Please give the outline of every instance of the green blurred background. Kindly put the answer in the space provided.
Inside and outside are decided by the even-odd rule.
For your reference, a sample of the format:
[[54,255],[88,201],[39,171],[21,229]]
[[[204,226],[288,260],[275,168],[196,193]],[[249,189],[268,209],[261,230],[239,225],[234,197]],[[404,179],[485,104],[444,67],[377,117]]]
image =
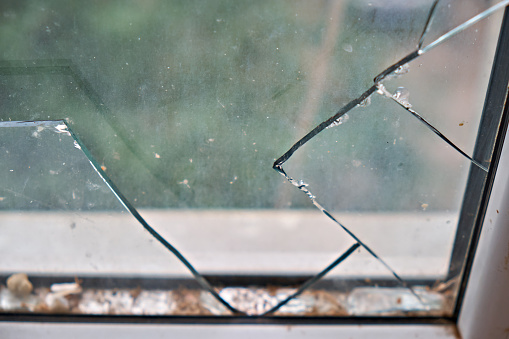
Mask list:
[[[306,133],[372,85],[373,77],[416,47],[432,1],[155,1],[1,1],[0,6],[0,120],[66,120],[119,188],[137,208],[310,208],[309,199],[272,170],[272,163]],[[382,97],[374,97],[370,106],[353,110],[347,123],[324,131],[295,154],[285,167],[287,173],[310,184],[310,189],[328,209],[348,211],[389,211],[458,210],[470,164],[397,105]],[[392,91],[403,85],[411,91],[410,103],[468,153],[472,153],[496,39],[496,20],[479,24],[411,64],[409,74],[385,84]],[[427,43],[488,6],[488,1],[442,1]],[[44,182],[34,199],[44,200],[46,208],[58,205],[58,176],[45,175],[36,179]],[[22,135],[13,152],[25,152],[38,138]],[[0,149],[5,158],[6,139],[16,138],[12,134],[0,133]],[[16,173],[21,183],[31,173],[20,165]],[[2,199],[0,209],[23,208]],[[53,161],[50,146],[45,157],[36,161]],[[2,171],[0,181],[7,182],[12,174]]]

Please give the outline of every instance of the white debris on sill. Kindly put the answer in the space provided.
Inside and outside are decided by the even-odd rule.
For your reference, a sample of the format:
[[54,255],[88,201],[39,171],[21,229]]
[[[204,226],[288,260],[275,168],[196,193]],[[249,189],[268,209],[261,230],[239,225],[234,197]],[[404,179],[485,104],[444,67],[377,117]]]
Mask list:
[[352,315],[379,315],[396,314],[412,312],[418,312],[443,311],[445,304],[444,296],[439,293],[433,291],[429,291],[422,287],[414,287],[414,291],[423,301],[418,300],[409,289],[403,288],[361,287],[353,290],[349,295],[347,301],[348,312]]
[[103,314],[124,315],[197,315],[212,314],[200,303],[200,291],[180,289],[172,291],[164,290],[149,290],[143,291],[140,289],[90,289],[85,291],[82,295],[78,305],[78,313],[99,315]]
[[[345,306],[345,294],[338,292],[314,290],[308,290],[301,295],[291,300],[274,313],[274,315],[307,316],[322,316],[326,315],[343,316],[348,315]],[[295,289],[287,288],[253,288],[229,287],[221,290],[220,295],[234,307],[244,312],[249,315],[259,315],[269,310],[296,291]]]
[[36,306],[40,303],[40,299],[36,296],[31,294],[24,296],[20,296],[13,293],[7,288],[2,286],[0,289],[0,311],[18,311],[27,310],[31,312],[36,311]]
[[172,294],[166,291],[142,291],[137,298],[136,298],[132,308],[132,314],[139,315],[149,315],[147,314],[158,315],[171,314],[175,312],[177,305],[175,301],[172,296]]
[[50,289],[43,299],[45,304],[41,305],[50,312],[59,313],[63,313],[71,311],[71,305],[69,301],[71,295],[77,295],[81,294],[83,290],[81,286],[77,280],[73,283],[56,283],[51,285]]
[[78,306],[80,313],[87,314],[92,314],[141,315],[169,315],[174,314],[177,306],[171,292],[159,290],[145,291],[122,289],[108,290],[92,289],[84,292]]
[[18,273],[10,276],[7,280],[7,287],[10,292],[20,297],[28,296],[32,292],[33,288],[32,283],[28,280],[28,276],[24,273]]
[[130,292],[125,290],[87,290],[82,295],[78,307],[80,313],[89,314],[130,314],[134,303],[134,299]]
[[[270,291],[267,289],[255,288],[229,287],[221,290],[220,292],[220,296],[234,307],[239,310],[249,315],[259,315],[269,310],[273,307],[277,305],[277,303],[283,300],[296,290],[290,289],[278,289],[274,291]],[[304,307],[302,304],[302,311],[304,311]]]
[[7,288],[2,286],[0,290],[0,309],[9,311],[20,310],[25,310],[34,311],[38,302],[38,298],[31,294],[33,288],[32,283],[28,280],[28,276],[24,273],[18,273],[10,276],[7,280]]
[[[14,274],[7,281],[8,288],[0,285],[0,311],[9,312],[60,313],[107,315],[231,315],[231,312],[208,292],[201,290],[180,288],[173,290],[113,289],[83,288],[78,280],[72,283],[53,283],[50,288],[40,287],[34,290],[26,274]],[[401,288],[363,287],[356,288],[349,293],[321,290],[307,290],[277,310],[273,315],[302,316],[339,316],[384,315],[427,314],[442,315],[447,307],[447,283],[445,293],[438,288],[428,289],[421,287],[414,287],[414,291],[422,299],[419,301],[409,289]],[[270,286],[266,288],[256,287],[228,287],[217,291],[223,299],[235,308],[249,315],[259,315],[268,311],[294,293],[296,289]]]
[[49,312],[56,313],[64,313],[68,312],[71,308],[69,301],[65,296],[53,293],[48,293],[44,298],[44,304],[38,304],[42,307]]
[[51,285],[50,287],[50,291],[55,294],[58,294],[64,296],[72,294],[78,294],[82,292],[82,288],[79,283],[80,282],[76,282],[72,283],[56,283]]
[[[37,288],[34,294],[21,297],[14,294],[4,287],[0,287],[0,311],[25,311],[41,313],[64,313],[106,315],[231,315],[229,311],[206,291],[181,289],[172,291],[162,290],[149,290],[143,291],[128,289],[85,289],[83,293],[63,296],[52,292],[47,288]],[[277,316],[366,316],[401,315],[418,312],[423,312],[438,315],[442,314],[445,306],[445,297],[439,293],[423,289],[415,289],[417,293],[426,303],[427,308],[417,300],[409,290],[404,288],[386,288],[362,287],[353,290],[350,294],[330,291],[310,290],[293,299],[273,314]],[[259,315],[269,310],[292,293],[293,289],[283,288],[274,289],[234,287],[228,287],[220,291],[220,295],[233,306],[249,315]]]

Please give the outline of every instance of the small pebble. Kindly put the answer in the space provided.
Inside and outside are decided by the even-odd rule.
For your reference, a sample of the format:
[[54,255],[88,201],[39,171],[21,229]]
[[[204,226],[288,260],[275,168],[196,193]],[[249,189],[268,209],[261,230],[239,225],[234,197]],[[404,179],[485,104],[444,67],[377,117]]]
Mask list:
[[17,273],[10,276],[7,280],[7,286],[10,292],[18,296],[23,297],[28,295],[32,292],[33,288],[32,284],[29,280],[27,275],[24,273]]

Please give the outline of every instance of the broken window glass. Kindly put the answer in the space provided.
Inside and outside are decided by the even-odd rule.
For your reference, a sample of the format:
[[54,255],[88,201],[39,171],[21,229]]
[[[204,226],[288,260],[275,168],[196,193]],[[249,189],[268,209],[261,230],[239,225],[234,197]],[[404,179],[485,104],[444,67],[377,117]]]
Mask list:
[[[24,309],[35,312],[59,312],[131,314],[131,310],[138,314],[171,314],[181,307],[175,294],[181,292],[177,287],[173,292],[157,290],[135,299],[133,295],[142,293],[141,289],[127,289],[121,293],[114,290],[104,290],[101,285],[83,290],[81,283],[83,278],[94,286],[91,276],[122,277],[143,281],[149,277],[155,278],[169,274],[188,280],[192,278],[193,268],[187,269],[178,257],[182,255],[168,244],[141,218],[104,174],[99,165],[86,157],[87,151],[78,139],[72,137],[72,133],[64,121],[41,121],[37,122],[0,122],[2,161],[2,257],[13,260],[3,260],[2,272],[17,271],[28,272],[41,284],[51,282],[50,288],[39,287],[33,290],[33,285],[25,273],[15,273],[7,279],[7,288],[2,288],[2,308],[7,311]],[[205,291],[201,291],[199,284],[202,278],[198,275],[197,296],[212,288],[203,283]],[[99,301],[109,296],[113,305]],[[74,283],[60,279],[75,276]],[[137,261],[141,264],[133,272],[133,263]]]
[[[480,195],[464,195],[473,168],[483,173],[478,182],[484,181],[490,163],[473,155],[481,118],[505,2],[418,1],[410,4],[403,1],[243,2],[236,1],[79,4],[64,6],[58,1],[17,3],[7,1],[2,5],[0,79],[2,182],[0,197],[4,264],[1,308],[7,312],[54,311],[40,294],[64,288],[60,302],[77,306],[55,311],[100,314],[332,315],[450,316],[453,312],[465,262],[465,250],[457,250],[459,237],[467,248],[474,222],[457,232],[465,199],[480,201]],[[17,286],[32,286],[36,289],[16,299]],[[23,298],[37,298],[41,307],[22,306]],[[139,300],[146,300],[147,310],[129,311]],[[273,166],[288,178],[274,173]]]

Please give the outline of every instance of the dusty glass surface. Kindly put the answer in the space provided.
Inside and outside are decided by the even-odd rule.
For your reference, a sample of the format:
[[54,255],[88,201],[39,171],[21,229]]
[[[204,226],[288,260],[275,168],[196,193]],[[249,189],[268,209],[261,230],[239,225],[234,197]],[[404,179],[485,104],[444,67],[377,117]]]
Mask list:
[[[0,287],[1,307],[3,311],[27,310],[33,312],[40,312],[108,314],[124,314],[127,309],[135,314],[163,314],[182,313],[176,295],[180,292],[177,288],[172,292],[154,291],[140,297],[141,291],[130,289],[118,293],[114,290],[103,290],[104,286],[82,289],[80,277],[86,278],[90,276],[121,277],[148,279],[169,271],[181,277],[193,277],[179,260],[154,239],[129,212],[101,174],[101,169],[89,161],[82,148],[82,144],[72,137],[71,133],[64,121],[42,121],[38,122],[0,122],[0,133],[2,161],[0,167],[2,175],[1,220],[0,256],[4,258],[0,267],[1,272],[18,272],[20,262],[26,267],[23,273],[15,273],[7,279],[6,287]],[[156,260],[146,261],[139,271],[133,274],[131,261],[138,257],[150,257]],[[43,276],[53,282],[50,286],[34,286],[25,273],[29,273],[32,279]],[[206,298],[206,292],[200,291],[199,286],[194,286],[197,294]],[[103,301],[108,297],[112,298],[109,303]],[[139,294],[137,300],[132,297],[135,293]]]
[[[142,228],[145,221],[190,261],[203,288],[210,289],[201,276],[235,276],[297,277],[302,283],[348,253],[337,266],[330,266],[324,281],[280,310],[284,314],[372,315],[377,314],[450,314],[455,292],[455,281],[445,282],[457,223],[471,161],[501,19],[500,10],[430,50],[425,48],[455,27],[496,4],[483,1],[438,1],[428,31],[420,41],[435,1],[408,2],[402,1],[207,1],[93,2],[68,4],[60,1],[2,2],[0,28],[0,122],[64,120],[76,136],[41,125],[0,128],[2,144],[1,230],[4,243],[17,243],[2,234],[25,218],[32,220],[72,220],[78,215],[102,215],[93,223],[101,232],[89,234],[102,240],[78,255],[71,227],[63,233],[51,222],[29,235],[36,241],[54,233],[66,241],[52,245],[49,260],[32,261],[26,252],[13,255],[8,246],[2,249],[13,258],[0,269],[4,277],[17,272],[35,276],[113,277],[192,281],[191,273]],[[247,290],[216,279],[218,298],[249,314],[262,314],[299,288],[295,282],[280,292]],[[294,180],[294,186],[272,169],[273,163],[304,136],[375,84],[372,80],[388,67],[419,48],[422,54],[378,82],[368,99],[315,136],[284,161],[284,171]],[[105,260],[100,251],[116,252],[121,247],[116,226],[125,221],[141,236],[134,235],[127,254]],[[353,234],[354,238],[313,206],[306,191],[324,208]],[[204,291],[205,308],[216,315],[228,312]],[[403,107],[413,109],[451,141],[447,143]],[[88,149],[86,155],[73,146],[76,140]],[[316,306],[316,300],[326,300],[326,306]],[[87,180],[102,188],[95,191]],[[38,173],[31,171],[32,166],[41,166]],[[71,165],[52,165],[55,160]],[[58,138],[68,139],[64,148]],[[79,157],[80,165],[70,158]]]

